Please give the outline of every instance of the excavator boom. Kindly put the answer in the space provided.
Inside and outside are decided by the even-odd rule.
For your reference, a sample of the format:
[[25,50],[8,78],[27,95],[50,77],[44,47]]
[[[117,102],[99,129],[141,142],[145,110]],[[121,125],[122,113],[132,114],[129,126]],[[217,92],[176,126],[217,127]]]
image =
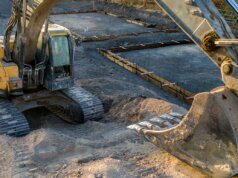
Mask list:
[[232,31],[225,19],[215,5],[212,0],[200,0],[192,1],[194,0],[177,1],[169,0],[171,1],[165,0],[156,0],[156,2],[173,20],[210,58],[214,63],[220,66],[223,59],[227,57],[232,58],[233,61],[237,62],[238,56],[237,49],[227,48],[226,46],[217,48],[214,42],[220,39],[231,39],[236,38]]
[[[5,60],[10,60],[10,51],[8,47],[9,46],[9,42],[10,36],[15,25],[18,23],[17,32],[16,42],[17,46],[24,46],[24,48],[20,53],[23,53],[22,57],[25,59],[21,59],[16,57],[18,61],[19,63],[19,60],[24,60],[24,62],[29,63],[30,63],[35,60],[35,54],[37,47],[38,39],[43,26],[48,17],[51,10],[60,0],[28,0],[30,1],[22,0],[13,0],[12,5],[12,13],[10,18],[8,24],[5,35],[5,54],[8,59]],[[18,49],[14,55],[17,56],[19,53]]]

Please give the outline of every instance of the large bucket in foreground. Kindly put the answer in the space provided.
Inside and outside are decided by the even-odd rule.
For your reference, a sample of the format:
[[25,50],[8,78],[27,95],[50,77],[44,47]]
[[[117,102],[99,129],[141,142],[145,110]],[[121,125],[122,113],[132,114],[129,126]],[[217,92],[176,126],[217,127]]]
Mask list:
[[135,130],[142,135],[148,140],[154,144],[164,149],[181,160],[194,167],[198,168],[207,174],[213,177],[230,177],[238,173],[237,137],[238,131],[238,107],[238,97],[230,91],[224,88],[219,88],[209,93],[203,93],[197,95],[191,108],[187,115],[183,116],[177,113],[168,114],[129,126],[128,128]]

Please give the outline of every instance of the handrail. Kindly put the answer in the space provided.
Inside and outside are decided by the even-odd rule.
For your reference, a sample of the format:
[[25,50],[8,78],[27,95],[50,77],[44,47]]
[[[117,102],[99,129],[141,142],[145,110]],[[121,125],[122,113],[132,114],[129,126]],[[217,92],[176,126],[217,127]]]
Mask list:
[[228,3],[232,6],[234,10],[238,13],[238,3],[234,0],[227,0]]

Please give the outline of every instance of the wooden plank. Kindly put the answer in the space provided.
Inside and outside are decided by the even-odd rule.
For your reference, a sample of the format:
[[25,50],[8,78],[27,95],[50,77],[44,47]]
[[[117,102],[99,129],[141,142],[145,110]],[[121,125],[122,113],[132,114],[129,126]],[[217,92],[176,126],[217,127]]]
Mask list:
[[157,43],[146,43],[137,45],[129,46],[123,46],[112,48],[110,48],[110,51],[115,52],[113,53],[126,52],[136,50],[150,49],[162,47],[178,45],[188,44],[192,43],[191,41],[187,39],[182,39],[184,40],[172,41],[174,40],[170,41],[163,42]]
[[166,91],[178,98],[190,104],[192,103],[194,94],[171,82],[165,79],[142,67],[135,63],[133,63],[126,59],[121,57],[109,50],[101,49],[100,48],[99,53],[111,61],[115,63],[129,71],[135,74],[136,74],[145,80]]
[[135,36],[139,36],[145,34],[151,34],[160,32],[158,31],[147,31],[145,32],[133,33],[113,35],[101,36],[88,37],[84,37],[76,32],[73,32],[73,34],[77,37],[79,37],[81,42],[90,42],[99,41],[103,41],[119,38],[126,37]]
[[73,11],[65,11],[55,12],[51,12],[50,15],[61,15],[74,14],[89,13],[97,13],[100,11],[96,10],[75,10]]

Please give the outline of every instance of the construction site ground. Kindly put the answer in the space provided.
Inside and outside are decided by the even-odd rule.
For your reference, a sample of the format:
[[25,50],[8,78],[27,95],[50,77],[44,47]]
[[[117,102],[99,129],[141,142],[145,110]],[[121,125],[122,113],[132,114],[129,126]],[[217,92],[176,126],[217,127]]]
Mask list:
[[[50,22],[62,25],[70,29],[76,38],[92,38],[96,41],[81,42],[75,49],[75,62],[74,67],[76,79],[76,83],[96,95],[103,101],[105,108],[105,114],[101,121],[89,121],[81,125],[71,125],[64,122],[43,108],[36,109],[25,112],[32,129],[30,134],[21,138],[14,138],[6,136],[0,136],[0,178],[17,177],[63,177],[113,178],[124,177],[164,177],[185,178],[206,177],[206,175],[182,162],[161,149],[148,142],[132,131],[127,129],[128,125],[173,111],[184,113],[189,109],[189,105],[119,66],[111,62],[97,52],[99,48],[106,49],[119,46],[134,45],[184,39],[189,39],[180,31],[175,33],[155,32],[167,29],[179,29],[168,17],[158,10],[151,10],[93,1],[79,1],[64,0],[52,12],[71,12],[70,14],[50,15]],[[208,91],[222,84],[219,71],[216,67],[193,43],[190,44],[159,48],[138,50],[120,53],[118,55],[138,64],[164,78],[194,93]],[[5,7],[0,14],[0,33],[3,35],[10,7]],[[149,28],[133,23],[129,23],[125,18],[133,18],[147,23],[156,24],[156,28]],[[97,12],[71,14],[80,10],[87,11],[97,10]],[[95,40],[103,36],[114,36],[112,39],[102,40]],[[109,15],[104,12],[109,12],[118,16]]]

